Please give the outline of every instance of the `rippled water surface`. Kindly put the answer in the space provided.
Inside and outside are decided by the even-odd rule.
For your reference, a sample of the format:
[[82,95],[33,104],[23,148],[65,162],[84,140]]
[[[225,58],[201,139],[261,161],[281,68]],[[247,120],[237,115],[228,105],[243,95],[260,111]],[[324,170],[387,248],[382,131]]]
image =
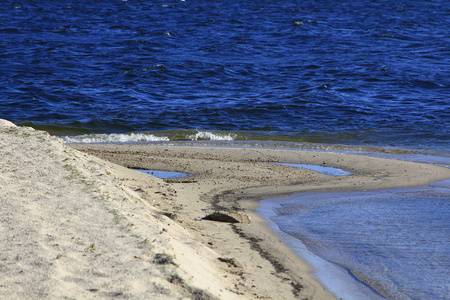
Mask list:
[[[271,217],[281,230],[295,237],[313,253],[326,261],[337,265],[348,271],[353,277],[389,299],[448,299],[449,292],[450,266],[448,258],[450,254],[450,181],[431,187],[389,190],[376,192],[359,192],[316,194],[299,194],[288,199],[280,204],[271,204],[277,213]],[[332,285],[332,280],[324,279],[325,284]],[[343,297],[362,299],[351,294]],[[327,274],[318,273],[319,280]],[[372,299],[369,292],[363,298]],[[318,260],[313,260],[311,264],[316,265]],[[330,286],[332,291],[338,285]]]
[[127,133],[139,131],[147,133],[170,131],[165,138],[189,139],[192,133],[221,131],[222,135],[232,139],[280,139],[296,141],[449,149],[450,89],[449,46],[450,42],[449,25],[450,5],[448,1],[287,1],[197,1],[144,0],[122,1],[18,1],[5,0],[0,7],[0,117],[50,131],[55,134]]

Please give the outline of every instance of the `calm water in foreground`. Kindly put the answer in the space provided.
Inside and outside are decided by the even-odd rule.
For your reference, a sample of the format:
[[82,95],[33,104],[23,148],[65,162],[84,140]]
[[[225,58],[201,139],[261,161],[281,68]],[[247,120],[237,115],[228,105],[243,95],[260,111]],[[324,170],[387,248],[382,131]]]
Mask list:
[[450,291],[450,235],[450,179],[448,181],[421,188],[396,189],[373,192],[351,192],[341,193],[299,194],[284,198],[261,201],[260,213],[275,223],[274,227],[292,236],[285,241],[316,268],[316,276],[336,295],[345,299],[379,299],[380,295],[392,299],[448,299]]

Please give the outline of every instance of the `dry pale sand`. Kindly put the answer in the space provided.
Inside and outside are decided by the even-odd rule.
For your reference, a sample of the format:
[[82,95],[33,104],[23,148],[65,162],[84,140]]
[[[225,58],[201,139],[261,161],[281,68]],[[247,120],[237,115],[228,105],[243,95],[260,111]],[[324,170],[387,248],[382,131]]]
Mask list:
[[[30,128],[17,127],[6,121],[0,121],[0,239],[0,299],[172,299],[334,299],[311,274],[311,269],[277,238],[253,210],[259,199],[306,191],[377,189],[390,187],[420,185],[450,177],[450,170],[425,164],[341,154],[276,149],[138,145],[65,145],[58,139]],[[268,162],[315,164],[341,168],[354,172],[352,176],[330,176],[307,170],[272,164]],[[230,223],[205,220],[205,216],[215,211],[240,212],[251,217],[251,223]],[[135,171],[130,168],[187,172],[193,177],[174,180],[163,180]]]

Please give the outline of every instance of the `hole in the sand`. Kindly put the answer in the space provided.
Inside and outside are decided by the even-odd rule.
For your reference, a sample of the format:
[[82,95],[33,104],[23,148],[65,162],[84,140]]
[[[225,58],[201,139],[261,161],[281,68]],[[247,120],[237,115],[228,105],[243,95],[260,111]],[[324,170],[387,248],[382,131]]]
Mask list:
[[276,163],[274,164],[289,166],[308,169],[323,173],[323,174],[330,175],[344,176],[351,175],[352,173],[338,168],[328,167],[316,165],[302,164],[281,163]]
[[189,174],[178,172],[161,171],[155,170],[135,170],[138,171],[143,172],[143,173],[151,175],[162,179],[177,178],[190,176]]

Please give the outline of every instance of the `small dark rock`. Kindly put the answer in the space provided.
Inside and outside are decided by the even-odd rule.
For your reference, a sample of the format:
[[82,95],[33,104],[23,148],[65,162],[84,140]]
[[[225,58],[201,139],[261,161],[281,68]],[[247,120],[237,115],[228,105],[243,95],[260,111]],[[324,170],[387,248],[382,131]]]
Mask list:
[[240,212],[215,212],[203,218],[206,220],[209,220],[214,221],[232,223],[251,223],[251,219],[247,214]]

